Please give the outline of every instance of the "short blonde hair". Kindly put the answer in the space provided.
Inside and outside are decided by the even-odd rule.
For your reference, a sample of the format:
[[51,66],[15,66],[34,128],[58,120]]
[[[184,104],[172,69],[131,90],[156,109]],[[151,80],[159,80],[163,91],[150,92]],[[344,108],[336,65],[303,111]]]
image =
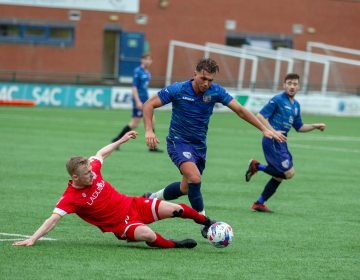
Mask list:
[[73,174],[78,175],[78,170],[80,166],[83,166],[88,164],[88,162],[89,162],[87,158],[80,156],[76,156],[72,157],[67,161],[66,166],[67,171],[71,177]]

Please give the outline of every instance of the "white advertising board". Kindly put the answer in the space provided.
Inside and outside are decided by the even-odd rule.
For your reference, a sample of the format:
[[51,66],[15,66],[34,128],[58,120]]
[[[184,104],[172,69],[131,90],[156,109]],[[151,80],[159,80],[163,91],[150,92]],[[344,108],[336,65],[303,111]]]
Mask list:
[[91,10],[106,11],[128,13],[139,13],[139,0],[90,0],[92,1],[84,0],[28,0],[0,0],[0,4],[15,5],[27,6],[42,7],[57,8],[70,9]]

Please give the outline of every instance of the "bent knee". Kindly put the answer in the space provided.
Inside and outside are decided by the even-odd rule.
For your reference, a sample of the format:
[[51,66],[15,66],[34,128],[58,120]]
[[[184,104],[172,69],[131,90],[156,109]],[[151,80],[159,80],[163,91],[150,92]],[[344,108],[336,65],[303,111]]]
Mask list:
[[201,176],[198,174],[193,174],[187,177],[189,183],[193,183],[196,184],[201,183]]
[[285,175],[286,179],[290,179],[294,177],[295,173],[295,172],[294,168],[292,168],[286,172],[285,171]]
[[184,211],[183,210],[183,209],[180,205],[166,201],[161,201],[161,206],[165,206],[163,208],[163,210],[169,213],[180,212]]
[[149,228],[145,226],[140,226],[136,228],[135,233],[135,238],[137,241],[154,242],[156,239],[156,234]]
[[172,217],[181,217],[184,211],[184,209],[179,205],[175,205],[177,206],[173,208],[172,213]]

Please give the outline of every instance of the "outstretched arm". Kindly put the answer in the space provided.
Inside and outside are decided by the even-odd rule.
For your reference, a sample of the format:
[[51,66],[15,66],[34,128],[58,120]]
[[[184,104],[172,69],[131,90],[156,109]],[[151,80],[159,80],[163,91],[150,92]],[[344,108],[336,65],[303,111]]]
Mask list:
[[281,133],[277,133],[272,129],[271,129],[265,125],[251,112],[242,106],[234,99],[228,104],[229,108],[235,112],[238,116],[262,131],[263,135],[268,138],[273,138],[279,142],[281,142],[286,141],[286,137],[282,134]]
[[38,229],[31,237],[25,240],[21,241],[17,241],[12,244],[15,246],[30,246],[34,245],[37,240],[48,233],[49,232],[55,227],[62,217],[59,214],[53,213]]
[[154,95],[144,103],[143,108],[143,114],[145,129],[145,133],[146,143],[149,148],[152,149],[156,148],[156,147],[159,142],[159,141],[155,134],[153,130],[153,115],[154,109],[162,106],[163,105],[158,95]]
[[115,142],[112,143],[102,148],[96,153],[96,157],[101,159],[102,160],[103,160],[109,156],[112,152],[122,144],[126,142],[130,139],[135,139],[137,136],[137,132],[133,131],[129,131],[121,138]]
[[307,132],[311,131],[315,129],[317,129],[321,131],[324,131],[326,127],[327,126],[323,123],[317,123],[313,124],[303,124],[303,126],[297,131],[300,132]]

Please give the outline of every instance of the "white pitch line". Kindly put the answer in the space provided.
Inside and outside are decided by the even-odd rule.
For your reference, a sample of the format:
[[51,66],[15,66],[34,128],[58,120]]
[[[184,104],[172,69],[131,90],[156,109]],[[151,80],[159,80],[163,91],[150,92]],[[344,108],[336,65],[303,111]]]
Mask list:
[[[25,239],[23,238],[27,238],[31,237],[31,236],[19,234],[9,233],[1,233],[0,231],[0,235],[5,236],[21,237],[22,238],[6,239],[0,239],[0,242],[3,241],[21,240]],[[45,237],[42,237],[38,240],[43,240],[54,241],[57,239]]]
[[25,239],[21,238],[15,238],[13,239],[0,239],[0,242],[11,241],[20,241]]
[[308,149],[319,150],[329,151],[338,152],[356,153],[358,154],[359,153],[360,155],[360,150],[352,149],[341,148],[329,147],[320,147],[316,146],[316,147],[310,145],[294,144],[290,144],[290,149],[291,147],[300,148]]
[[313,136],[308,135],[310,136],[304,136],[293,138],[291,138],[291,141],[322,141],[324,142],[329,141],[348,142],[360,142],[360,137],[348,136],[335,136],[327,135],[319,136],[311,135]]

